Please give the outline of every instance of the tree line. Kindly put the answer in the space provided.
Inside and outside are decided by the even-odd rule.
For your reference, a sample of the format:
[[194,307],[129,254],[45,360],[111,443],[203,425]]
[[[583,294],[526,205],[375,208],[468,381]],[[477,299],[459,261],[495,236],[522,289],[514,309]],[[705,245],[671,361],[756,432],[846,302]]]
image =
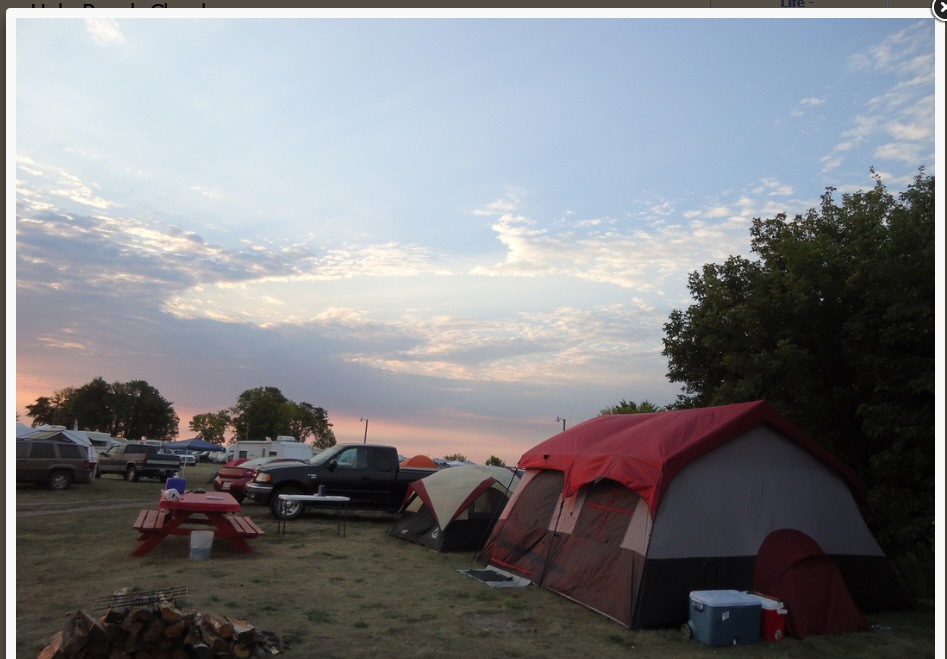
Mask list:
[[143,380],[107,383],[102,377],[95,377],[92,381],[79,387],[68,387],[57,391],[50,396],[39,396],[34,403],[26,406],[27,414],[33,419],[32,423],[34,427],[46,424],[73,427],[100,432],[106,432],[113,436],[129,439],[149,438],[163,440],[170,440],[177,436],[179,419],[173,408],[172,403],[163,398],[155,388]]
[[[170,402],[164,399],[156,389],[143,380],[107,383],[101,376],[80,387],[66,387],[49,396],[41,396],[25,407],[34,427],[45,424],[66,426],[101,432],[131,440],[144,439],[172,440],[178,435],[179,418]],[[300,442],[311,442],[321,449],[333,445],[337,442],[326,410],[307,402],[290,401],[277,387],[267,386],[243,391],[233,406],[224,410],[194,415],[188,428],[203,440],[223,445],[229,432],[234,439],[262,440],[267,437],[290,436]]]
[[194,415],[188,427],[204,440],[218,444],[224,443],[226,432],[231,432],[234,440],[261,440],[267,437],[292,436],[297,442],[307,442],[311,439],[313,445],[319,448],[326,448],[337,443],[326,409],[307,402],[295,402],[287,398],[277,387],[265,386],[246,390],[239,395],[236,403],[228,409]]

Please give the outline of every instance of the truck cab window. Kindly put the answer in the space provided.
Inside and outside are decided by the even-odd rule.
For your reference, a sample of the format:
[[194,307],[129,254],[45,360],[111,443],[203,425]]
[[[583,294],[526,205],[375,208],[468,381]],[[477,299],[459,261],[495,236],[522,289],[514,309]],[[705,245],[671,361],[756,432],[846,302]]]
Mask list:
[[338,468],[349,469],[367,469],[367,450],[363,447],[354,447],[345,450],[340,453],[336,459]]

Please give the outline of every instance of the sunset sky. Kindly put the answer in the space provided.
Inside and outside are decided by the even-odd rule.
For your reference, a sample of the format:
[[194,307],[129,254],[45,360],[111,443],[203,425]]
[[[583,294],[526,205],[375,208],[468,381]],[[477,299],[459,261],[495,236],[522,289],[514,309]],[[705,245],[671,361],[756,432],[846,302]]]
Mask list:
[[[38,397],[101,377],[109,382],[145,379],[175,406],[186,439],[191,415],[228,408],[245,389],[275,385],[290,399],[325,407],[339,442],[367,440],[395,444],[404,455],[461,453],[480,463],[493,454],[512,464],[533,445],[582,421],[623,400],[668,404],[679,394],[662,353],[663,326],[672,310],[690,305],[687,274],[733,255],[748,256],[752,218],[803,214],[830,185],[842,193],[872,187],[872,166],[895,194],[911,182],[921,166],[936,174],[935,92],[943,108],[943,29],[921,9],[841,18],[743,18],[697,19],[621,18],[424,19],[226,18],[214,12],[154,20],[141,13],[95,11],[55,20],[36,12],[8,16],[8,153],[7,232],[7,419],[30,424],[24,408]],[[942,58],[935,91],[935,49]]]

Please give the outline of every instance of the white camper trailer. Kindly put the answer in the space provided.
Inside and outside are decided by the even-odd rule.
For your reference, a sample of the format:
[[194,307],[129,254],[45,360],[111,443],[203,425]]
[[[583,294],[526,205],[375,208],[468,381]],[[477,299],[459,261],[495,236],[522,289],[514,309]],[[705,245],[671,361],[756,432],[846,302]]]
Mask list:
[[228,462],[240,458],[253,459],[265,457],[287,457],[307,460],[313,456],[312,445],[298,442],[292,437],[280,436],[273,440],[269,438],[259,441],[238,441],[226,447],[224,462]]

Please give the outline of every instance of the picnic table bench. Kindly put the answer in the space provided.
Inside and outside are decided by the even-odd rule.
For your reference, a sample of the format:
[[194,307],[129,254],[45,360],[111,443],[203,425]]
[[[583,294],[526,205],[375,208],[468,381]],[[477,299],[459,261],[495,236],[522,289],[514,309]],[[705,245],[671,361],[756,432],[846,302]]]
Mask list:
[[161,532],[167,515],[167,511],[158,509],[158,510],[149,509],[141,511],[133,527],[141,533],[140,540],[145,534]]
[[235,514],[241,512],[241,505],[230,495],[225,493],[215,494],[185,492],[180,499],[173,501],[161,500],[158,509],[147,509],[140,512],[132,528],[138,531],[140,544],[133,552],[133,556],[144,556],[168,536],[188,536],[197,528],[211,526],[214,530],[215,537],[227,539],[238,551],[249,554],[252,550],[245,540],[264,536],[266,532],[248,517]]
[[230,524],[236,534],[241,537],[250,538],[254,538],[265,534],[264,530],[261,528],[247,516],[240,516],[229,514],[223,518]]

